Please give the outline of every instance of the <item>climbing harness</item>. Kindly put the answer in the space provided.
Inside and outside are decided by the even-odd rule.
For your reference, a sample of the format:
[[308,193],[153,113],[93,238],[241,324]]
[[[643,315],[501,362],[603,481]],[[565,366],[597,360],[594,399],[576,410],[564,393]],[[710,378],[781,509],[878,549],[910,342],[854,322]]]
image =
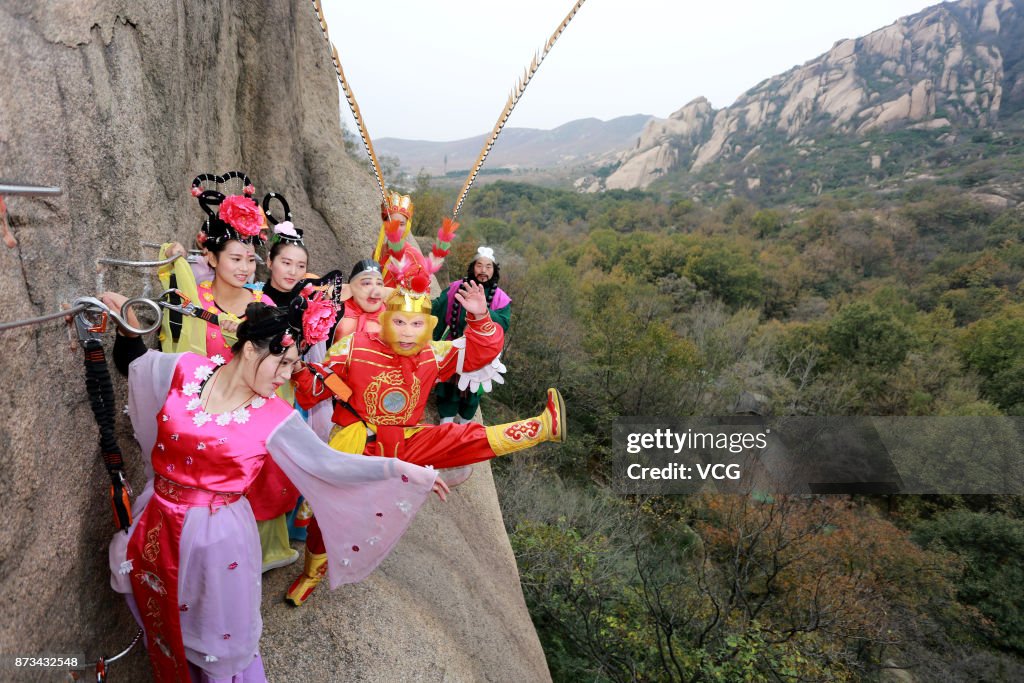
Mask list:
[[116,527],[126,533],[131,524],[130,487],[124,474],[122,453],[116,439],[115,430],[116,411],[113,386],[101,337],[107,328],[108,318],[112,318],[131,333],[142,334],[155,330],[159,323],[159,308],[149,300],[140,298],[128,300],[123,306],[145,305],[150,306],[157,312],[157,323],[147,328],[137,328],[129,324],[95,297],[83,297],[75,300],[73,308],[84,306],[73,318],[79,342],[83,348],[87,391],[91,407],[99,428],[100,452],[110,478],[110,497]]
[[202,319],[213,325],[219,325],[219,316],[194,304],[188,296],[179,289],[171,288],[164,291],[151,303],[169,311],[183,315]]

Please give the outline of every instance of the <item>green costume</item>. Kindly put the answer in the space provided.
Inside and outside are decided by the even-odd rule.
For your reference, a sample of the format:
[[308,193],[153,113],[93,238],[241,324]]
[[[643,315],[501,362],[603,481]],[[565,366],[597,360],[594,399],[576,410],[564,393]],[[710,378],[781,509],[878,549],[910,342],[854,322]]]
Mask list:
[[[465,325],[465,311],[455,298],[455,294],[466,280],[455,281],[432,302],[432,313],[439,321],[434,330],[434,341],[453,340],[462,336]],[[440,418],[459,416],[468,421],[472,419],[478,408],[483,389],[473,392],[457,389],[457,380],[440,383],[435,387],[435,396]],[[484,284],[491,320],[499,325],[507,332],[511,313],[511,300],[506,293],[497,286],[497,277],[493,277],[491,282]]]

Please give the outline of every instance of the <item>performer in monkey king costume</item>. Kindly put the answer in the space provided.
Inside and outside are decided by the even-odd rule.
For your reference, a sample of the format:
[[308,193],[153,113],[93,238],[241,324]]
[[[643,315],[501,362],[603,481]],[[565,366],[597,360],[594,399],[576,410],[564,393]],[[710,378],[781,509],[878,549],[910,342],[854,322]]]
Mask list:
[[[416,250],[410,250],[411,258],[405,258],[393,268],[398,285],[380,316],[381,333],[357,332],[342,339],[330,349],[324,365],[309,364],[294,375],[297,402],[306,409],[325,399],[335,398],[333,419],[336,424],[330,443],[335,449],[372,456],[393,457],[420,465],[448,468],[471,464],[527,448],[546,441],[561,442],[566,439],[564,402],[557,389],[548,389],[546,407],[539,416],[511,423],[486,427],[477,423],[433,425],[420,423],[433,385],[459,374],[461,386],[474,389],[498,380],[504,368],[496,358],[502,348],[504,331],[490,319],[484,290],[477,282],[467,282],[455,296],[467,314],[465,336],[454,341],[431,341],[437,318],[431,315],[428,269]],[[304,570],[287,592],[286,600],[297,606],[304,603],[325,575],[328,560],[320,531],[314,518],[308,532]]]

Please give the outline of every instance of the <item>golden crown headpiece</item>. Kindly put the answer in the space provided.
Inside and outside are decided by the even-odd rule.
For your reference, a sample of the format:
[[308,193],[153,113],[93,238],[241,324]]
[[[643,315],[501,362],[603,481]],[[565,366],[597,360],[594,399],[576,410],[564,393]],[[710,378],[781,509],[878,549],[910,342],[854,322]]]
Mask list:
[[393,219],[400,215],[404,216],[406,219],[411,220],[414,209],[412,198],[408,195],[402,195],[396,191],[391,191],[387,196],[387,201],[386,206],[382,204],[382,220],[388,220]]
[[429,294],[419,294],[412,292],[397,289],[388,300],[385,307],[386,311],[409,313],[425,313],[430,314],[432,309],[432,302]]
[[395,279],[395,290],[385,304],[385,310],[390,311],[412,313],[425,313],[430,314],[432,309],[432,301],[430,295],[430,275],[425,265],[423,256],[416,249],[408,249],[399,262],[392,257],[388,264],[388,269]]

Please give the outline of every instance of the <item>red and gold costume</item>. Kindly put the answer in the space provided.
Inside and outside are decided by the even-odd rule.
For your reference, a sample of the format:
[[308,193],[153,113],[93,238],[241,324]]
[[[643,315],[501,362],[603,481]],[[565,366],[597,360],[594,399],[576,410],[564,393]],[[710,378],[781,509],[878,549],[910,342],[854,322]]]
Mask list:
[[[377,335],[358,332],[343,339],[331,349],[324,369],[335,373],[354,390],[347,407],[339,403],[334,407],[333,421],[342,428],[358,425],[374,432],[374,438],[364,445],[366,455],[382,455],[440,468],[469,464],[494,457],[481,425],[459,425],[466,429],[450,430],[420,423],[431,390],[436,382],[450,379],[455,373],[460,350],[450,342],[430,342],[413,356],[398,355]],[[487,365],[502,351],[504,332],[488,317],[467,323],[464,370],[472,372]],[[310,371],[304,370],[294,376],[297,402],[306,409],[333,395]]]
[[[423,276],[415,287],[402,287],[391,296],[381,317],[381,334],[358,332],[344,338],[330,349],[327,362],[313,373],[306,367],[294,375],[297,402],[305,409],[334,396],[323,379],[334,373],[352,391],[345,401],[337,401],[332,418],[336,425],[330,444],[335,449],[400,459],[415,464],[443,468],[467,465],[549,441],[564,441],[564,407],[559,393],[549,389],[547,406],[541,416],[509,424],[486,427],[477,423],[436,425],[420,424],[428,397],[437,382],[452,378],[456,374],[484,379],[488,368],[493,365],[504,344],[504,331],[490,319],[482,293],[480,297],[481,317],[468,316],[464,338],[453,341],[429,341],[436,319],[429,314],[431,303]],[[287,600],[301,606],[319,582],[326,567],[326,556],[319,528],[314,518],[308,532],[305,570],[288,591]],[[412,346],[398,335],[395,321],[427,323],[420,328],[418,343]]]
[[[372,312],[365,311],[351,298],[344,301],[344,305],[341,316],[341,321],[348,321],[348,324],[354,325],[353,333],[362,332],[366,331],[368,324],[379,326],[379,316],[382,309]],[[343,324],[339,321],[339,325]]]

